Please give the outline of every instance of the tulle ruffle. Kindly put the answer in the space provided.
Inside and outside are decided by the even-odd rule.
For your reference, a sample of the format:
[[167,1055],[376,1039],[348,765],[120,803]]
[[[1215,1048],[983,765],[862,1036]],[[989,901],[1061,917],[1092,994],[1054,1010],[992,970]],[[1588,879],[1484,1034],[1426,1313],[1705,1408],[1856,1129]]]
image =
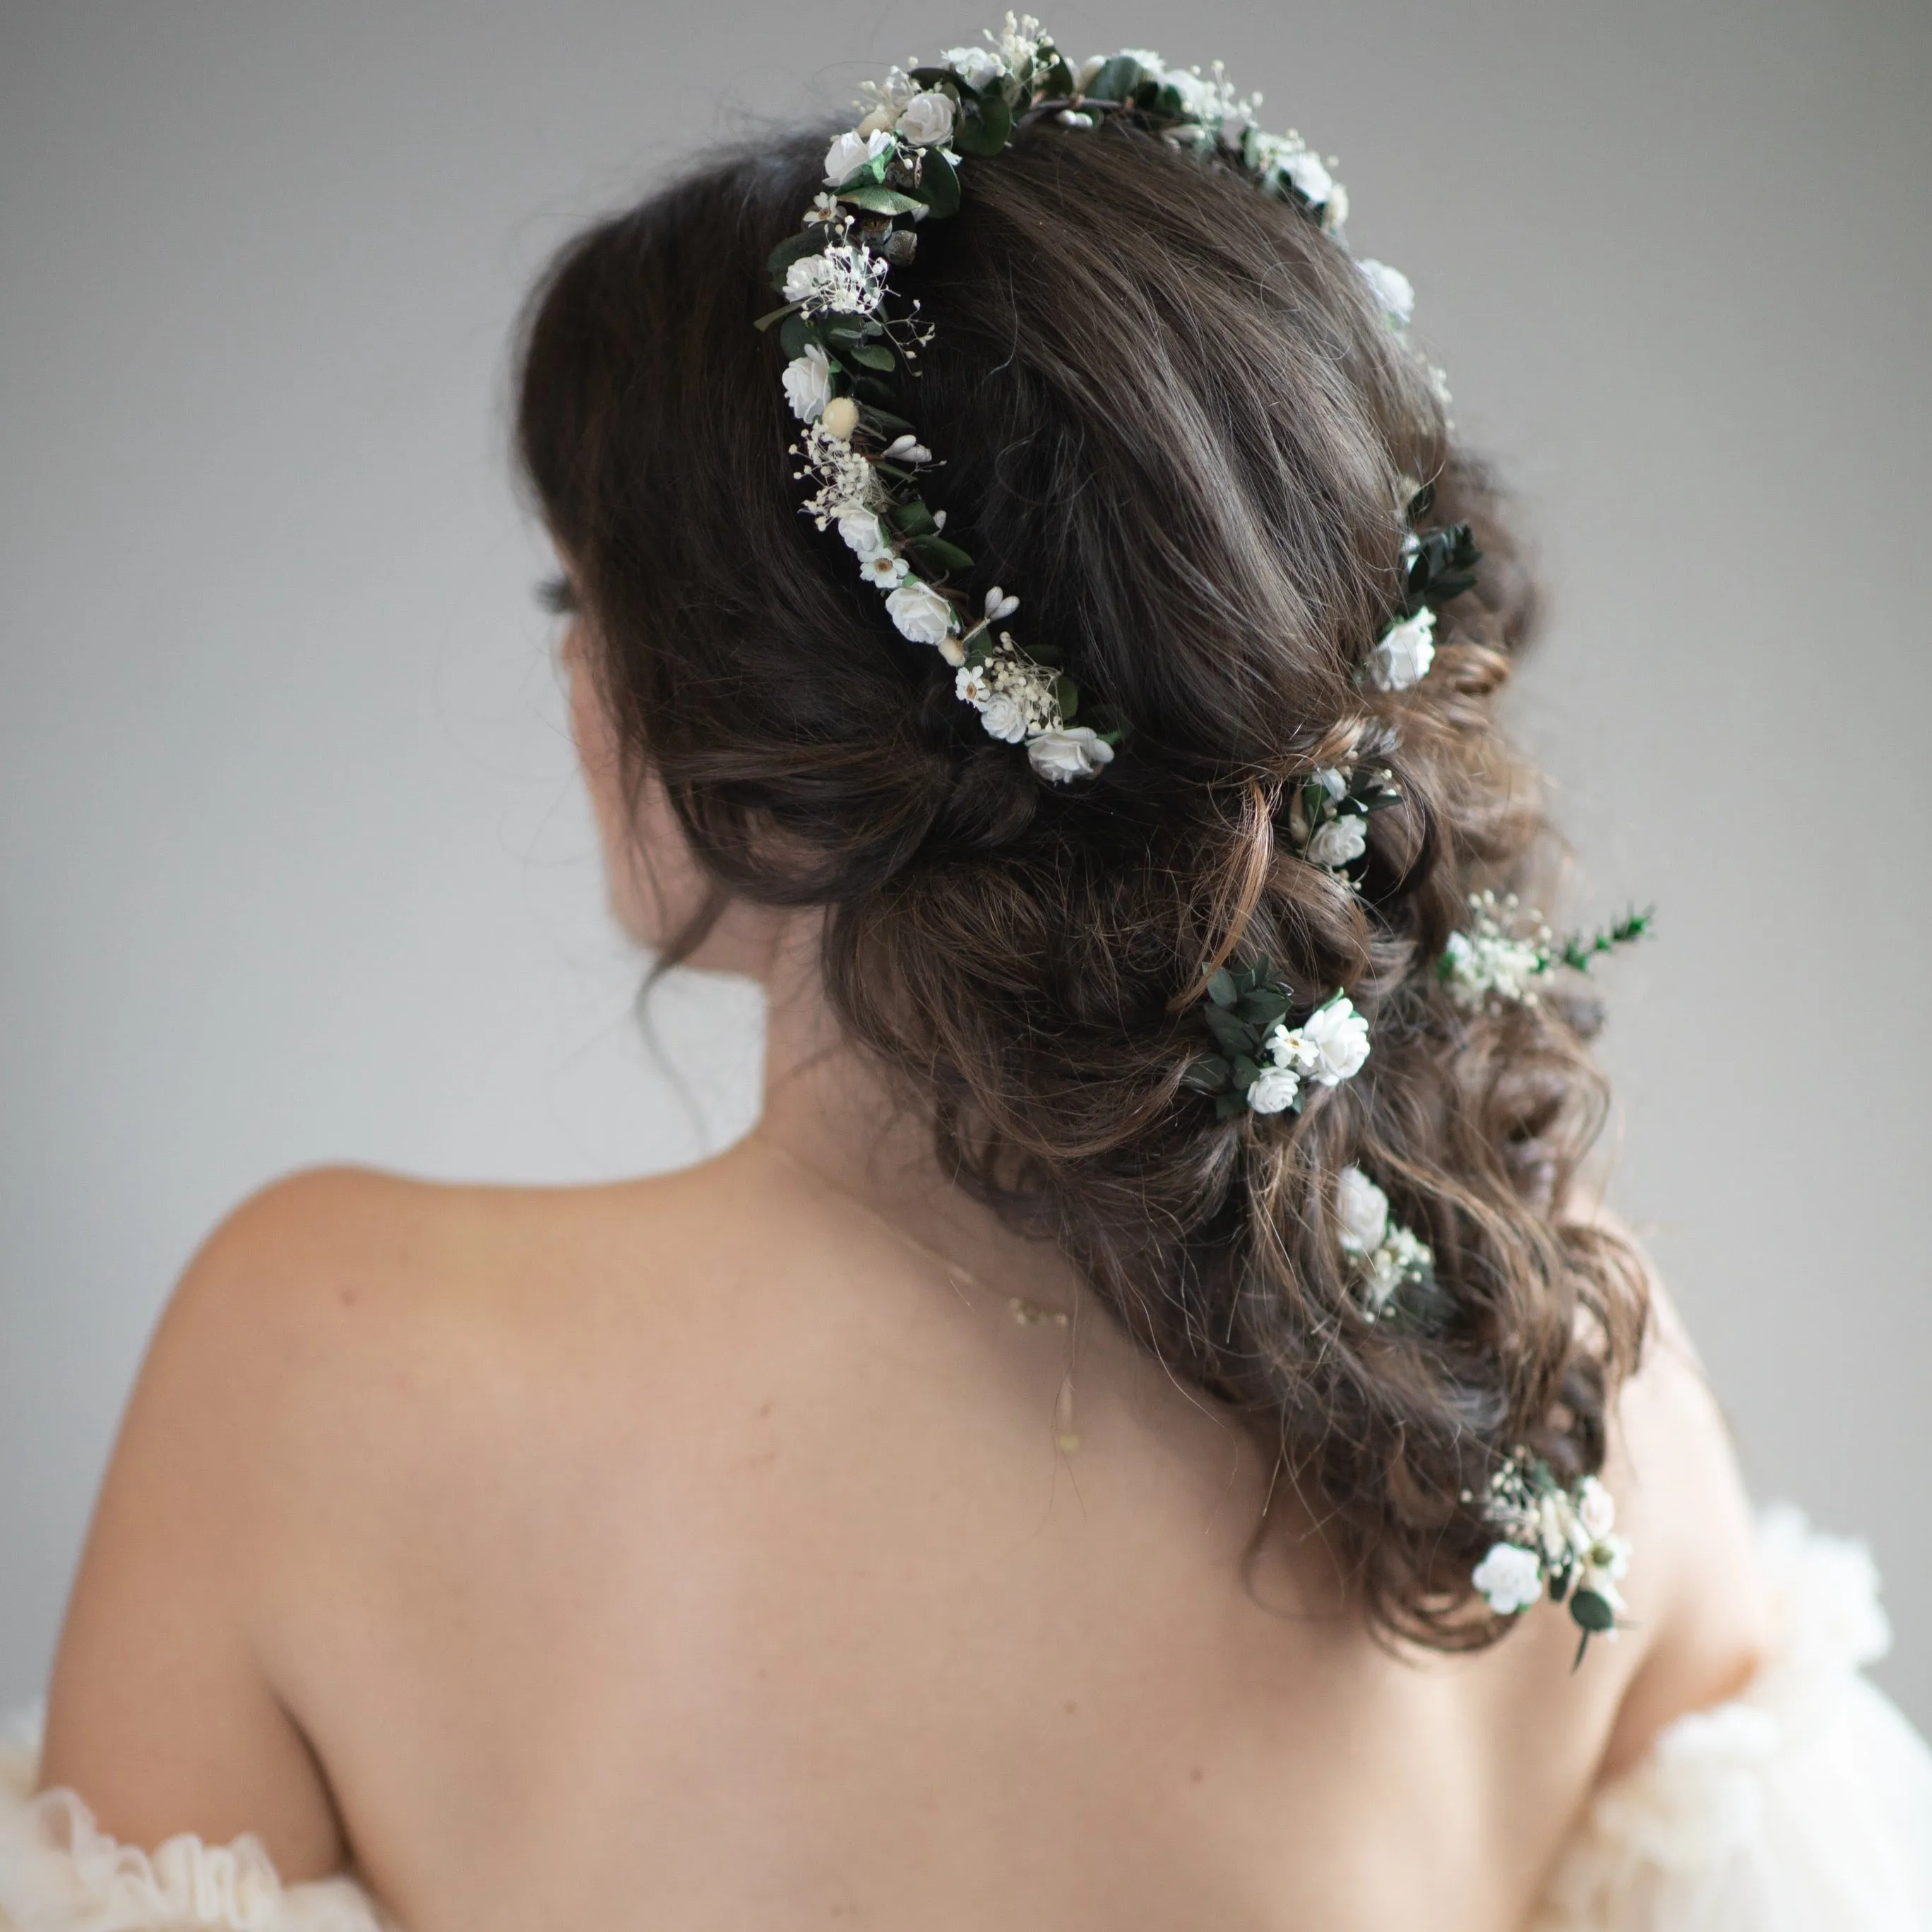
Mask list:
[[1667,1725],[1640,1765],[1598,1792],[1565,1852],[1534,1932],[1932,1932],[1932,1753],[1897,1709],[1858,1673],[1890,1646],[1874,1568],[1863,1548],[1813,1533],[1796,1510],[1777,1508],[1760,1519],[1760,1551],[1778,1604],[1778,1647],[1736,1699]]

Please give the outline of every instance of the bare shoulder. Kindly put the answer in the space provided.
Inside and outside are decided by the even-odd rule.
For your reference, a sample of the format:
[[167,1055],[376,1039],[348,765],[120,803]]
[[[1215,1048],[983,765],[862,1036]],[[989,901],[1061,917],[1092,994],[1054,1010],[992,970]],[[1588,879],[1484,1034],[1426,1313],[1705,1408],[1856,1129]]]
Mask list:
[[534,1361],[569,1328],[564,1301],[594,1294],[620,1245],[633,1306],[647,1290],[654,1189],[668,1196],[666,1222],[676,1225],[683,1177],[607,1189],[526,1190],[440,1186],[362,1169],[330,1168],[298,1174],[262,1190],[225,1219],[190,1263],[158,1324],[123,1420],[68,1607],[50,1690],[43,1782],[77,1789],[116,1836],[149,1846],[180,1830],[214,1841],[255,1831],[292,1878],[335,1870],[345,1855],[338,1820],[290,1683],[287,1604],[321,1586],[351,1594],[385,1544],[421,1534],[426,1488],[461,1466],[489,1480],[481,1448],[499,1438]]
[[1708,1707],[1737,1692],[1764,1654],[1772,1628],[1769,1603],[1758,1564],[1754,1514],[1736,1464],[1730,1429],[1680,1314],[1665,1288],[1652,1276],[1652,1327],[1642,1366],[1620,1394],[1606,1473],[1643,1572],[1644,1660],[1624,1696],[1606,1761],[1611,1774],[1636,1760],[1662,1726],[1685,1712]]

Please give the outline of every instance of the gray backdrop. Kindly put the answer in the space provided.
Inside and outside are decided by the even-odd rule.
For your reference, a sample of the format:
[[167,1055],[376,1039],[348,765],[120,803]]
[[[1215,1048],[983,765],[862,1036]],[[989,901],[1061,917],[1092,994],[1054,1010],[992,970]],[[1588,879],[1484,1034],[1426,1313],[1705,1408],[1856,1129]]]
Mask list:
[[[443,1175],[556,1180],[669,1166],[723,1144],[754,1111],[757,1006],[743,987],[675,988],[660,1012],[670,1065],[653,1063],[630,1016],[637,968],[607,929],[544,623],[526,594],[544,556],[506,479],[505,341],[532,272],[568,230],[721,132],[843,104],[880,62],[971,37],[973,11],[925,0],[728,0],[666,22],[648,5],[18,4],[0,5],[0,791],[4,800],[0,1159],[0,1704],[40,1684],[87,1508],[145,1334],[194,1243],[238,1196],[296,1164],[349,1157]],[[1516,713],[1559,776],[1588,910],[1657,898],[1660,940],[1618,969],[1608,1050],[1624,1102],[1620,1205],[1648,1233],[1729,1399],[1754,1483],[1874,1544],[1902,1639],[1884,1679],[1932,1726],[1932,1552],[1923,1097],[1932,1079],[1927,868],[1928,338],[1932,338],[1932,13],[1921,0],[1196,0],[1190,6],[1068,4],[1052,23],[1075,53],[1129,44],[1214,58],[1343,162],[1358,248],[1406,268],[1466,428],[1520,484],[1546,565],[1555,622]]]

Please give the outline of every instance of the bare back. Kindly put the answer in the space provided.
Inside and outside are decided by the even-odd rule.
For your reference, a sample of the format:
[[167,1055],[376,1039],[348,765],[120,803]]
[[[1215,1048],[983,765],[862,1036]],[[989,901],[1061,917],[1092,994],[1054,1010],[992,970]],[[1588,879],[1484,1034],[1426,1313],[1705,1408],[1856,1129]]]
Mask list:
[[356,1173],[308,1176],[254,1203],[210,1245],[162,1328],[104,1496],[56,1678],[46,1780],[76,1785],[125,1838],[259,1829],[291,1876],[351,1861],[412,1932],[590,1923],[722,1928],[830,1922],[968,1928],[1510,1926],[1519,1922],[1595,1778],[1677,1710],[1721,1696],[1749,1665],[1749,1624],[1703,1627],[1700,1580],[1738,1563],[1748,1526],[1708,1402],[1668,1345],[1625,1397],[1626,1444],[1608,1472],[1642,1554],[1628,1586],[1634,1629],[1572,1671],[1568,1623],[1532,1612],[1505,1643],[1474,1659],[1396,1654],[1367,1634],[1295,1498],[1271,1498],[1287,1530],[1248,1556],[1270,1473],[1238,1431],[1108,1325],[1054,1259],[1022,1256],[1007,1280],[965,1276],[755,1140],[688,1174],[609,1188],[558,1192],[432,1189]]

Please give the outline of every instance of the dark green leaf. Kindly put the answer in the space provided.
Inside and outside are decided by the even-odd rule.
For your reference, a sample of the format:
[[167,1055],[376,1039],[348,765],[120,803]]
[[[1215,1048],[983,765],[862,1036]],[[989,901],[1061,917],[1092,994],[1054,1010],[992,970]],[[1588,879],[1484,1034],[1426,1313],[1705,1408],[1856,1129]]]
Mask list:
[[1222,1094],[1216,1101],[1216,1112],[1217,1119],[1225,1120],[1249,1111],[1244,1090]]
[[1408,507],[1408,517],[1411,522],[1426,514],[1433,507],[1437,490],[1433,482],[1424,484],[1411,500]]
[[1232,1073],[1226,1062],[1216,1056],[1205,1056],[1193,1063],[1183,1076],[1182,1084],[1194,1090],[1205,1093],[1221,1093],[1227,1090]]
[[1077,684],[1070,677],[1063,674],[1056,678],[1054,685],[1055,697],[1063,722],[1070,722],[1077,713],[1079,700]]
[[957,213],[961,203],[961,190],[958,171],[935,149],[928,148],[923,152],[920,190],[934,218],[946,218]]
[[1231,1010],[1211,1003],[1203,1010],[1204,1021],[1216,1042],[1231,1058],[1238,1055],[1252,1058],[1258,1045],[1252,1030]]
[[1570,1600],[1569,1610],[1573,1621],[1587,1632],[1600,1633],[1614,1628],[1615,1614],[1609,1601],[1593,1590],[1579,1588]]
[[875,344],[865,344],[854,347],[850,352],[856,361],[868,368],[884,371],[890,371],[896,367],[896,358],[891,350]]
[[907,546],[908,554],[923,575],[936,576],[970,569],[974,560],[969,554],[940,536],[928,535],[911,538]]
[[1239,1010],[1264,1038],[1274,1026],[1285,1018],[1290,1004],[1288,995],[1278,988],[1261,987],[1243,997]]
[[816,343],[822,348],[825,346],[815,323],[800,313],[794,312],[786,314],[780,332],[779,340],[784,354],[793,358],[803,353],[808,344]]
[[909,537],[935,533],[938,526],[932,512],[922,500],[914,499],[894,506],[887,513],[887,518],[893,528],[901,534]]
[[1252,1058],[1246,1055],[1236,1055],[1232,1063],[1234,1079],[1244,1094],[1261,1076],[1262,1068]]
[[1140,64],[1130,56],[1118,53],[1105,63],[1086,90],[1086,98],[1123,104],[1132,98],[1143,76]]
[[1208,981],[1206,990],[1208,998],[1217,1006],[1230,1009],[1234,1007],[1239,996],[1240,989],[1228,969],[1224,966],[1214,971]]
[[768,312],[755,320],[754,327],[761,332],[769,329],[774,322],[796,313],[796,305],[788,304]]
[[958,75],[947,68],[928,65],[910,69],[908,77],[922,88],[928,89],[948,88],[956,90],[963,97],[972,97],[974,92]]
[[976,104],[964,109],[955,129],[952,146],[962,154],[984,158],[998,155],[1004,149],[1012,128],[1011,111],[1001,96],[989,94]]
[[[910,431],[912,424],[885,409],[867,403],[862,410],[862,425],[870,432],[894,436]],[[854,390],[892,395],[890,386],[868,376],[854,382]]]
[[815,224],[787,237],[771,253],[767,260],[767,268],[776,284],[782,287],[784,273],[792,262],[808,254],[824,252],[831,232],[826,224]]

